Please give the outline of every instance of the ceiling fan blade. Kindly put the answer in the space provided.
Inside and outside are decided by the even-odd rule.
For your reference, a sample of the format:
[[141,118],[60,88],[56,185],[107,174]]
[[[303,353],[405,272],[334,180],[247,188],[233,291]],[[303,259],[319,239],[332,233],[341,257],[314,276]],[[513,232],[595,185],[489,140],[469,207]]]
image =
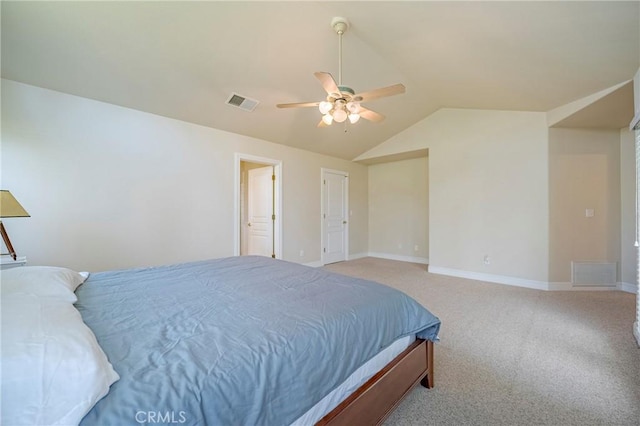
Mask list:
[[376,112],[373,111],[365,108],[361,106],[359,111],[358,114],[363,118],[373,122],[380,122],[384,120],[385,116]]
[[330,73],[322,72],[315,72],[314,74],[321,83],[325,91],[329,94],[340,93],[338,86],[334,79]]
[[383,97],[391,96],[400,94],[405,93],[406,90],[403,84],[394,85],[365,92],[354,95],[353,100],[360,102],[365,102],[369,101]]
[[318,106],[320,102],[309,102],[305,103],[295,103],[279,104],[275,105],[279,108],[285,108],[306,107],[311,107]]

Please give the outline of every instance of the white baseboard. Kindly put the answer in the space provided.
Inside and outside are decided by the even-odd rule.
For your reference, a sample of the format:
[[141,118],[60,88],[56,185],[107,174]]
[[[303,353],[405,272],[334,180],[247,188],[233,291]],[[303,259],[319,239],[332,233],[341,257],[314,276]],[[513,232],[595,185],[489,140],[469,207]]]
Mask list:
[[[366,252],[362,253],[348,254],[347,260],[354,260],[363,258],[368,257],[373,257],[406,262],[424,264],[428,264],[428,258],[405,256],[383,253],[377,253]],[[322,261],[318,260],[312,262],[304,263],[305,266],[315,267],[319,267],[323,266]]]
[[577,286],[570,282],[549,282],[532,280],[506,276],[482,273],[439,267],[430,265],[427,272],[438,274],[489,282],[541,290],[552,291],[623,291],[635,294],[638,288],[633,284],[625,283],[618,283],[614,286]]
[[369,257],[369,253],[365,253],[367,252],[363,253],[359,253],[353,254],[348,255],[347,261],[348,260],[353,260],[362,258]]
[[637,284],[622,282],[618,282],[617,285],[617,289],[621,290],[622,291],[634,294],[637,294],[638,290],[638,288]]
[[[353,260],[367,257],[370,255],[367,253],[358,253],[354,254],[350,254],[348,255],[346,260]],[[302,265],[313,267],[320,267],[325,266],[322,264],[322,260],[319,260],[311,262],[305,263]]]
[[369,252],[366,256],[373,257],[401,261],[406,262],[424,264],[428,264],[428,258],[399,255],[385,253],[373,252]]
[[547,282],[497,275],[460,270],[429,265],[428,272],[438,274],[470,279],[514,286],[543,290],[548,290],[549,286]]
[[633,332],[637,342],[637,343],[640,348],[640,322],[637,322],[637,320],[634,324]]
[[569,282],[550,282],[548,290],[555,291],[617,291],[622,289],[617,285],[577,285],[573,283]]
[[[374,252],[362,253],[350,254],[347,260],[353,260],[368,257],[373,257],[406,262],[424,264],[429,265],[427,272],[431,273],[494,283],[548,291],[609,291],[616,290],[630,293],[637,294],[637,285],[632,283],[619,282],[614,286],[577,286],[570,282],[548,282],[491,274],[461,270],[430,265],[428,258],[416,257]],[[312,267],[319,267],[323,266],[321,260],[303,264]]]

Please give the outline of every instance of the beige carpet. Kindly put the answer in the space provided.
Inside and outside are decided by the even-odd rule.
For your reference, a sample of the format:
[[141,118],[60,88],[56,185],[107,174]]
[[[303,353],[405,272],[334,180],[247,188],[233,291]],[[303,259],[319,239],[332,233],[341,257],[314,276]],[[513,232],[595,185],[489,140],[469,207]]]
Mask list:
[[331,271],[374,280],[402,290],[413,297],[441,319],[440,341],[435,348],[435,388],[430,390],[420,387],[414,389],[387,420],[386,425],[640,425],[640,352],[632,333],[635,311],[635,295],[616,291],[562,292],[548,292],[430,274],[423,265],[372,258],[366,258],[325,266]]

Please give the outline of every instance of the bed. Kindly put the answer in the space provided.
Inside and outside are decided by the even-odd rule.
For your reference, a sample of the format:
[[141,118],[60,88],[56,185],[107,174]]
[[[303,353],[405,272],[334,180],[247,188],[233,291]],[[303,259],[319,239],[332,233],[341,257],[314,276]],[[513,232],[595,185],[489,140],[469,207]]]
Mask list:
[[255,256],[243,256],[159,267],[95,273],[74,288],[75,308],[103,351],[114,374],[107,374],[94,402],[79,423],[83,425],[130,424],[241,425],[374,424],[381,422],[409,390],[418,383],[433,387],[433,343],[437,338],[440,320],[406,294],[380,284],[279,260]]

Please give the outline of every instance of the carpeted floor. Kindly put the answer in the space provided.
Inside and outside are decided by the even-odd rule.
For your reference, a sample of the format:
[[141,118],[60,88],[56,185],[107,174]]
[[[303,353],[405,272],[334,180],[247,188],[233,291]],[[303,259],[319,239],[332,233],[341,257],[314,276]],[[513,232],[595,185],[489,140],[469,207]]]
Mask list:
[[402,290],[416,299],[442,320],[440,341],[435,347],[435,388],[428,390],[421,387],[415,388],[385,422],[386,426],[409,425],[640,425],[640,352],[632,333],[635,311],[635,295],[616,291],[547,292],[426,273],[426,265],[371,258],[364,258],[325,266],[328,270],[378,281]]

